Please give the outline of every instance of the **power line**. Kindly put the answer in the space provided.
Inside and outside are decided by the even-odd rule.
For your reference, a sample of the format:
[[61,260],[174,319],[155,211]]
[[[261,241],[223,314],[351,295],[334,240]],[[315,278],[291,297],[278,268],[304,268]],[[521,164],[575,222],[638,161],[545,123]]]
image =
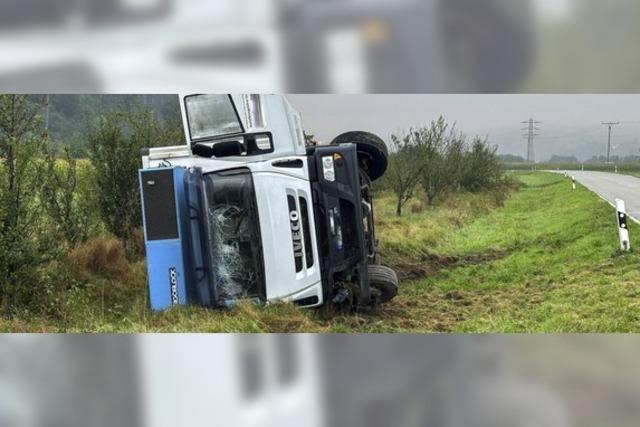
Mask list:
[[611,134],[613,126],[619,125],[621,123],[619,122],[602,122],[602,125],[608,126],[608,133],[607,154],[607,163],[610,163],[611,140]]
[[522,136],[527,137],[527,163],[535,163],[534,138],[539,135],[534,131],[541,130],[534,125],[542,123],[539,121],[537,121],[531,118],[529,120],[521,122],[523,124],[528,124],[528,127],[521,129],[528,132]]

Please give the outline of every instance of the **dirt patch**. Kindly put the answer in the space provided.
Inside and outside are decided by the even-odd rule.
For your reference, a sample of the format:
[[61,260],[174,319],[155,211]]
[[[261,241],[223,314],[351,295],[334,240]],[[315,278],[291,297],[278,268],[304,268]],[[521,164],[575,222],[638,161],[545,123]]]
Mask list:
[[455,291],[450,291],[445,294],[445,298],[451,300],[457,301],[464,300],[464,295],[461,291],[453,290]]
[[395,270],[400,281],[413,280],[420,279],[434,275],[441,270],[479,264],[493,261],[501,259],[507,256],[508,251],[491,251],[479,254],[473,254],[461,256],[445,256],[433,254],[425,252],[415,259],[391,263],[389,266]]

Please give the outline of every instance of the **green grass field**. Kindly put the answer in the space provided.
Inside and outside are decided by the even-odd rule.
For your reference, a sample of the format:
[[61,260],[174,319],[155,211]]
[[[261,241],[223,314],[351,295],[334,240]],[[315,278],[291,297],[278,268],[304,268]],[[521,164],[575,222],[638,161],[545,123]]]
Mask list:
[[[518,172],[512,175],[523,183],[520,189],[511,193],[503,206],[497,207],[496,195],[456,195],[434,208],[426,208],[417,201],[410,202],[402,219],[395,217],[393,198],[386,194],[378,198],[376,205],[378,231],[384,261],[396,268],[402,280],[399,296],[390,303],[368,311],[352,314],[337,314],[330,309],[302,310],[289,305],[257,306],[247,303],[225,312],[195,308],[177,309],[153,315],[146,308],[143,261],[119,266],[88,279],[91,284],[65,302],[71,307],[65,321],[19,317],[0,321],[0,330],[11,331],[168,332],[623,332],[640,330],[640,258],[637,253],[619,254],[614,212],[609,205],[581,186],[573,192],[569,181],[555,174]],[[130,282],[126,298],[114,296],[109,287],[112,282],[111,275],[124,275]],[[71,263],[80,265],[90,251],[84,248]],[[637,225],[631,224],[631,243],[640,242]]]
[[[484,255],[484,260],[441,271],[428,279],[415,281],[406,287],[401,300],[411,305],[412,296],[427,295],[432,298],[418,298],[424,312],[441,313],[441,319],[433,319],[428,329],[448,331],[483,332],[591,332],[638,331],[640,316],[640,293],[637,286],[640,282],[639,259],[637,253],[621,254],[617,252],[617,232],[614,212],[609,205],[581,186],[574,193],[567,179],[550,174],[518,174],[525,185],[521,191],[511,197],[503,208],[473,222],[433,248],[437,253],[461,258]],[[630,230],[632,243],[638,239],[638,229],[633,223]]]
[[[640,163],[636,162],[615,162],[607,163],[587,161],[583,163],[562,163],[540,162],[535,165],[536,171],[552,170],[565,171],[577,171],[582,170],[586,171],[615,172],[617,167],[618,173],[636,175],[640,174]],[[504,169],[514,171],[530,171],[533,169],[532,165],[525,163],[515,163],[507,162],[502,164]]]

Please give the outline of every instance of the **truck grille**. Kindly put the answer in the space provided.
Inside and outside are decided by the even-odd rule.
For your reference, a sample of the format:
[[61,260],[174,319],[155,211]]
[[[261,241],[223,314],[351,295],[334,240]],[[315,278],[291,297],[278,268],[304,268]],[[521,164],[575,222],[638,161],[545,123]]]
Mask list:
[[311,240],[308,205],[307,200],[303,197],[299,198],[302,222],[304,242],[304,247],[306,263],[306,268],[310,268],[314,265],[313,250]]

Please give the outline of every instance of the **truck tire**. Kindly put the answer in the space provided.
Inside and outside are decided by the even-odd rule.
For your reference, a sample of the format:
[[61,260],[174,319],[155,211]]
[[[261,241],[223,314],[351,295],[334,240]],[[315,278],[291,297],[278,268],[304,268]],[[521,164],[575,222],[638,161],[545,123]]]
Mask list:
[[388,165],[388,150],[386,145],[382,139],[372,133],[361,131],[350,131],[341,134],[334,138],[330,145],[335,145],[345,143],[352,143],[356,145],[356,149],[360,166],[367,174],[372,182],[384,175]]
[[397,295],[398,289],[398,281],[397,276],[394,270],[386,266],[369,264],[367,268],[370,287],[380,292],[380,297],[379,302],[385,303],[391,300]]

